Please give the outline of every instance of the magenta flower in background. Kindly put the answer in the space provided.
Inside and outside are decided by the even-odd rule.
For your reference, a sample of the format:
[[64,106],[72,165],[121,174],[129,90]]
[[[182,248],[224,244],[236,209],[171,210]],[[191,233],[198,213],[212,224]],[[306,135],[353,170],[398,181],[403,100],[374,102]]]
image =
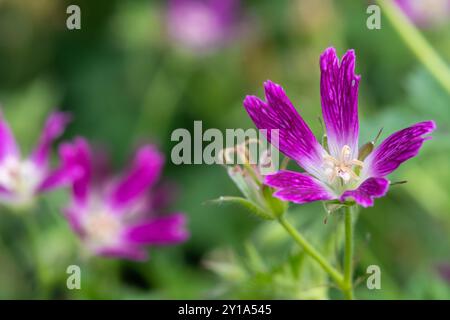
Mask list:
[[49,161],[52,142],[62,134],[70,119],[68,114],[60,112],[56,112],[51,114],[47,120],[40,138],[37,145],[28,158],[22,158],[19,147],[16,143],[14,136],[9,127],[2,114],[0,114],[0,202],[17,207],[31,205],[37,194],[56,188],[69,183],[74,172],[68,167],[62,167],[52,171],[49,166]]
[[[85,140],[79,138],[72,144],[66,144],[61,147],[61,153],[67,166],[77,166],[79,171],[78,177],[74,179],[71,204],[65,211],[70,224],[73,229],[81,239],[83,243],[92,254],[136,260],[142,260],[148,258],[144,245],[156,246],[174,244],[185,241],[188,237],[188,233],[185,228],[185,216],[180,213],[175,213],[165,216],[160,216],[161,205],[167,200],[167,192],[160,189],[149,194],[150,189],[159,179],[163,165],[163,157],[153,146],[144,146],[137,151],[132,164],[128,171],[122,177],[109,177],[102,168],[97,168],[89,146]],[[102,173],[100,177],[97,173]]]
[[450,263],[442,263],[437,266],[437,270],[439,274],[439,276],[449,284],[450,284]]
[[306,172],[304,173],[282,170],[266,177],[265,184],[278,189],[273,195],[283,200],[300,204],[320,200],[338,200],[343,201],[352,200],[364,207],[372,206],[375,198],[384,196],[388,192],[389,182],[386,176],[393,171],[403,162],[417,155],[424,141],[430,138],[424,136],[435,130],[435,123],[431,121],[420,122],[393,134],[386,139],[365,158],[358,150],[359,121],[358,116],[358,91],[360,76],[354,73],[355,63],[355,55],[353,50],[348,50],[340,63],[334,48],[328,48],[320,57],[322,110],[327,134],[327,145],[322,146],[289,100],[281,86],[269,81],[265,83],[266,102],[254,96],[247,96],[244,101],[244,106],[257,127],[268,130],[267,139],[271,140],[270,129],[278,129],[279,149],[288,157],[296,161]]
[[444,23],[448,23],[448,21],[450,14],[450,0],[394,0],[394,2],[413,23],[421,27],[427,27],[439,25]]
[[167,21],[169,34],[174,41],[191,50],[200,51],[206,51],[217,47],[227,42],[233,35],[236,22],[236,12],[238,9],[238,0],[169,0]]

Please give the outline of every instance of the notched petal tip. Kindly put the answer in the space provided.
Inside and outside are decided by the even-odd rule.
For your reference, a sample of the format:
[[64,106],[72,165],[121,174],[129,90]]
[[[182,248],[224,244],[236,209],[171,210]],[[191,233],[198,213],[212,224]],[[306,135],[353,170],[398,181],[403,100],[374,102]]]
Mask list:
[[269,90],[273,88],[281,88],[281,85],[280,85],[273,81],[269,79],[265,81],[263,85],[264,85],[265,90]]
[[282,86],[270,80],[267,80],[264,84],[265,95],[268,102],[272,101],[276,99],[288,99],[288,98]]
[[433,120],[428,120],[419,123],[416,125],[420,125],[424,128],[425,132],[424,134],[428,134],[434,131],[437,127],[436,122]]
[[339,199],[342,202],[349,200],[354,200],[358,204],[365,208],[370,207],[374,205],[374,200],[377,198],[383,197],[387,192],[389,188],[389,180],[382,178],[367,178],[357,189],[349,190],[344,192]]
[[324,50],[320,56],[320,59],[321,61],[325,59],[332,59],[337,58],[337,54],[336,50],[332,45]]
[[76,137],[73,141],[72,143],[67,142],[63,143],[59,146],[58,152],[60,157],[63,159],[67,159],[67,160],[72,158],[79,154],[81,154],[90,156],[90,148],[88,143],[84,138],[80,137]]
[[350,49],[348,50],[347,50],[342,59],[342,61],[344,61],[348,60],[350,62],[355,62],[356,58],[355,50],[354,49]]
[[341,62],[340,67],[343,68],[347,77],[352,80],[352,86],[355,86],[360,80],[361,76],[356,74],[355,75],[356,57],[355,52],[353,49],[349,49],[342,58]]
[[321,69],[321,77],[320,86],[322,110],[328,138],[327,140],[329,151],[332,156],[337,157],[344,146],[349,146],[352,151],[352,157],[356,159],[357,155],[359,129],[358,110],[358,93],[360,76],[355,74],[355,64],[356,58],[354,50],[348,50],[340,62],[335,50],[333,48],[325,50],[320,59]]
[[245,98],[243,103],[248,112],[248,110],[263,107],[267,105],[275,104],[271,107],[277,107],[280,102],[291,104],[287,95],[282,86],[270,80],[264,81],[264,89],[266,101],[264,101],[258,97],[254,95],[247,95]]
[[323,53],[320,56],[320,67],[322,71],[326,71],[330,66],[334,68],[338,65],[339,61],[339,60],[337,56],[336,49],[333,47],[328,47],[330,48],[325,49]]
[[245,108],[248,110],[248,109],[253,107],[261,102],[262,102],[259,98],[253,95],[247,95],[244,99],[243,103]]
[[331,70],[338,70],[338,68],[345,68],[346,72],[353,76],[355,81],[360,81],[360,75],[354,74],[355,67],[356,61],[356,55],[354,49],[350,49],[346,51],[341,60],[339,60],[335,47],[329,47],[321,54],[320,59],[320,63],[321,71],[324,72]]

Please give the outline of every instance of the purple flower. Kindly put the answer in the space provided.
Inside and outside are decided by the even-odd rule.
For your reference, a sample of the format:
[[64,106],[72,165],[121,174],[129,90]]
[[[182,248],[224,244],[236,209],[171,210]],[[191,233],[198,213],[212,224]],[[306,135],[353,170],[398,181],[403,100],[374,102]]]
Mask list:
[[168,11],[168,31],[170,36],[184,47],[196,51],[203,51],[215,48],[225,43],[232,35],[236,19],[237,0],[169,0]]
[[428,1],[420,0],[394,0],[394,1],[404,14],[415,24],[421,27],[428,27],[437,25],[445,23],[448,23],[448,19],[450,15],[450,0],[426,0]]
[[283,200],[300,204],[320,200],[336,200],[343,201],[352,200],[364,207],[372,206],[375,198],[384,196],[388,192],[389,182],[385,177],[393,171],[403,162],[417,155],[424,141],[430,138],[424,136],[435,130],[435,123],[431,121],[420,122],[393,134],[385,140],[366,157],[359,155],[358,144],[359,125],[357,101],[360,76],[354,73],[355,63],[355,55],[353,50],[348,50],[340,63],[334,48],[328,48],[320,57],[322,110],[327,134],[327,145],[321,146],[310,129],[293,106],[281,86],[269,81],[265,83],[266,102],[254,96],[247,96],[243,102],[248,113],[258,128],[268,130],[267,139],[271,140],[271,129],[278,129],[279,149],[288,157],[296,161],[307,172],[303,173],[283,170],[266,177],[265,184],[278,189],[273,195]]
[[[185,216],[179,212],[166,216],[157,215],[162,203],[168,198],[165,190],[157,190],[153,195],[149,193],[150,188],[157,182],[163,167],[163,157],[153,146],[144,146],[137,151],[131,166],[123,176],[112,178],[104,174],[104,170],[96,167],[89,145],[84,139],[79,138],[72,144],[66,144],[61,147],[61,153],[67,166],[77,165],[79,172],[78,177],[74,179],[71,204],[65,211],[70,224],[90,252],[96,255],[125,258],[135,260],[143,260],[148,257],[144,245],[164,245],[173,244],[185,241],[189,237],[185,227]],[[102,172],[100,177],[95,173]]]
[[437,270],[440,277],[448,283],[450,284],[450,263],[442,263],[437,266]]
[[37,194],[50,190],[69,183],[73,173],[69,167],[62,167],[52,171],[49,165],[49,160],[52,142],[62,134],[70,119],[68,114],[60,112],[56,112],[51,114],[47,120],[37,145],[28,158],[22,158],[19,148],[9,127],[2,114],[0,112],[0,201],[9,205],[16,207],[21,207],[31,205]]

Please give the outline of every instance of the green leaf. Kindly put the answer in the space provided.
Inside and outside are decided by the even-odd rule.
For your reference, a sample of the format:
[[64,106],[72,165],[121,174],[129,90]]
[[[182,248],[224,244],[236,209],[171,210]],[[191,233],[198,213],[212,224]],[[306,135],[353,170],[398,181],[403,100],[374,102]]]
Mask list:
[[245,250],[247,254],[247,261],[250,268],[253,273],[264,272],[266,271],[266,267],[262,258],[258,252],[255,246],[249,242],[245,243]]

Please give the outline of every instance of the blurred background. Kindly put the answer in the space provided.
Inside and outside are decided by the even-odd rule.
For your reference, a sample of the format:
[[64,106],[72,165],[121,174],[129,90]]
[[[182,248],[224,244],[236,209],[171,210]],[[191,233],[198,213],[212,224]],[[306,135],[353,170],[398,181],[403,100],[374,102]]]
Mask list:
[[[450,299],[450,176],[449,157],[450,95],[416,58],[382,14],[380,30],[369,30],[366,26],[368,1],[296,0],[209,1],[177,0],[173,1],[129,0],[66,1],[58,0],[0,0],[0,101],[3,111],[25,153],[34,144],[49,111],[56,108],[72,112],[74,119],[61,141],[81,135],[110,152],[114,164],[119,169],[127,164],[136,146],[144,142],[156,143],[166,155],[165,178],[177,185],[178,197],[172,208],[187,213],[191,235],[190,241],[178,246],[150,249],[150,259],[144,263],[101,258],[84,259],[80,253],[78,241],[60,213],[68,198],[64,190],[45,195],[34,213],[27,218],[33,221],[32,233],[24,227],[21,216],[2,207],[0,213],[0,298],[186,299],[239,298],[298,299],[339,297],[339,293],[327,283],[326,276],[311,263],[275,223],[260,221],[238,207],[212,205],[205,202],[223,195],[240,195],[222,166],[170,164],[171,134],[175,128],[185,128],[193,132],[193,120],[203,120],[203,128],[253,128],[252,124],[241,103],[246,94],[263,95],[262,84],[267,78],[282,84],[294,104],[316,134],[320,135],[319,55],[326,47],[335,46],[340,56],[349,48],[356,49],[357,73],[362,75],[359,98],[362,142],[372,140],[380,128],[385,128],[382,138],[415,122],[436,119],[438,129],[419,154],[390,176],[392,181],[408,180],[408,183],[392,187],[387,197],[377,200],[375,207],[360,211],[357,227],[356,261],[357,297],[369,299]],[[308,239],[321,248],[339,265],[340,257],[338,236],[342,222],[339,214],[334,214],[324,223],[326,215],[321,203],[301,206],[290,205],[289,217]],[[416,25],[444,60],[450,61],[450,32],[448,11],[439,9],[444,0],[435,2]],[[367,265],[379,265],[382,273],[382,290],[367,290],[365,283]],[[66,268],[72,264],[80,265],[82,272],[81,290],[68,290]],[[68,30],[66,7],[76,3],[81,9],[81,30]]]

